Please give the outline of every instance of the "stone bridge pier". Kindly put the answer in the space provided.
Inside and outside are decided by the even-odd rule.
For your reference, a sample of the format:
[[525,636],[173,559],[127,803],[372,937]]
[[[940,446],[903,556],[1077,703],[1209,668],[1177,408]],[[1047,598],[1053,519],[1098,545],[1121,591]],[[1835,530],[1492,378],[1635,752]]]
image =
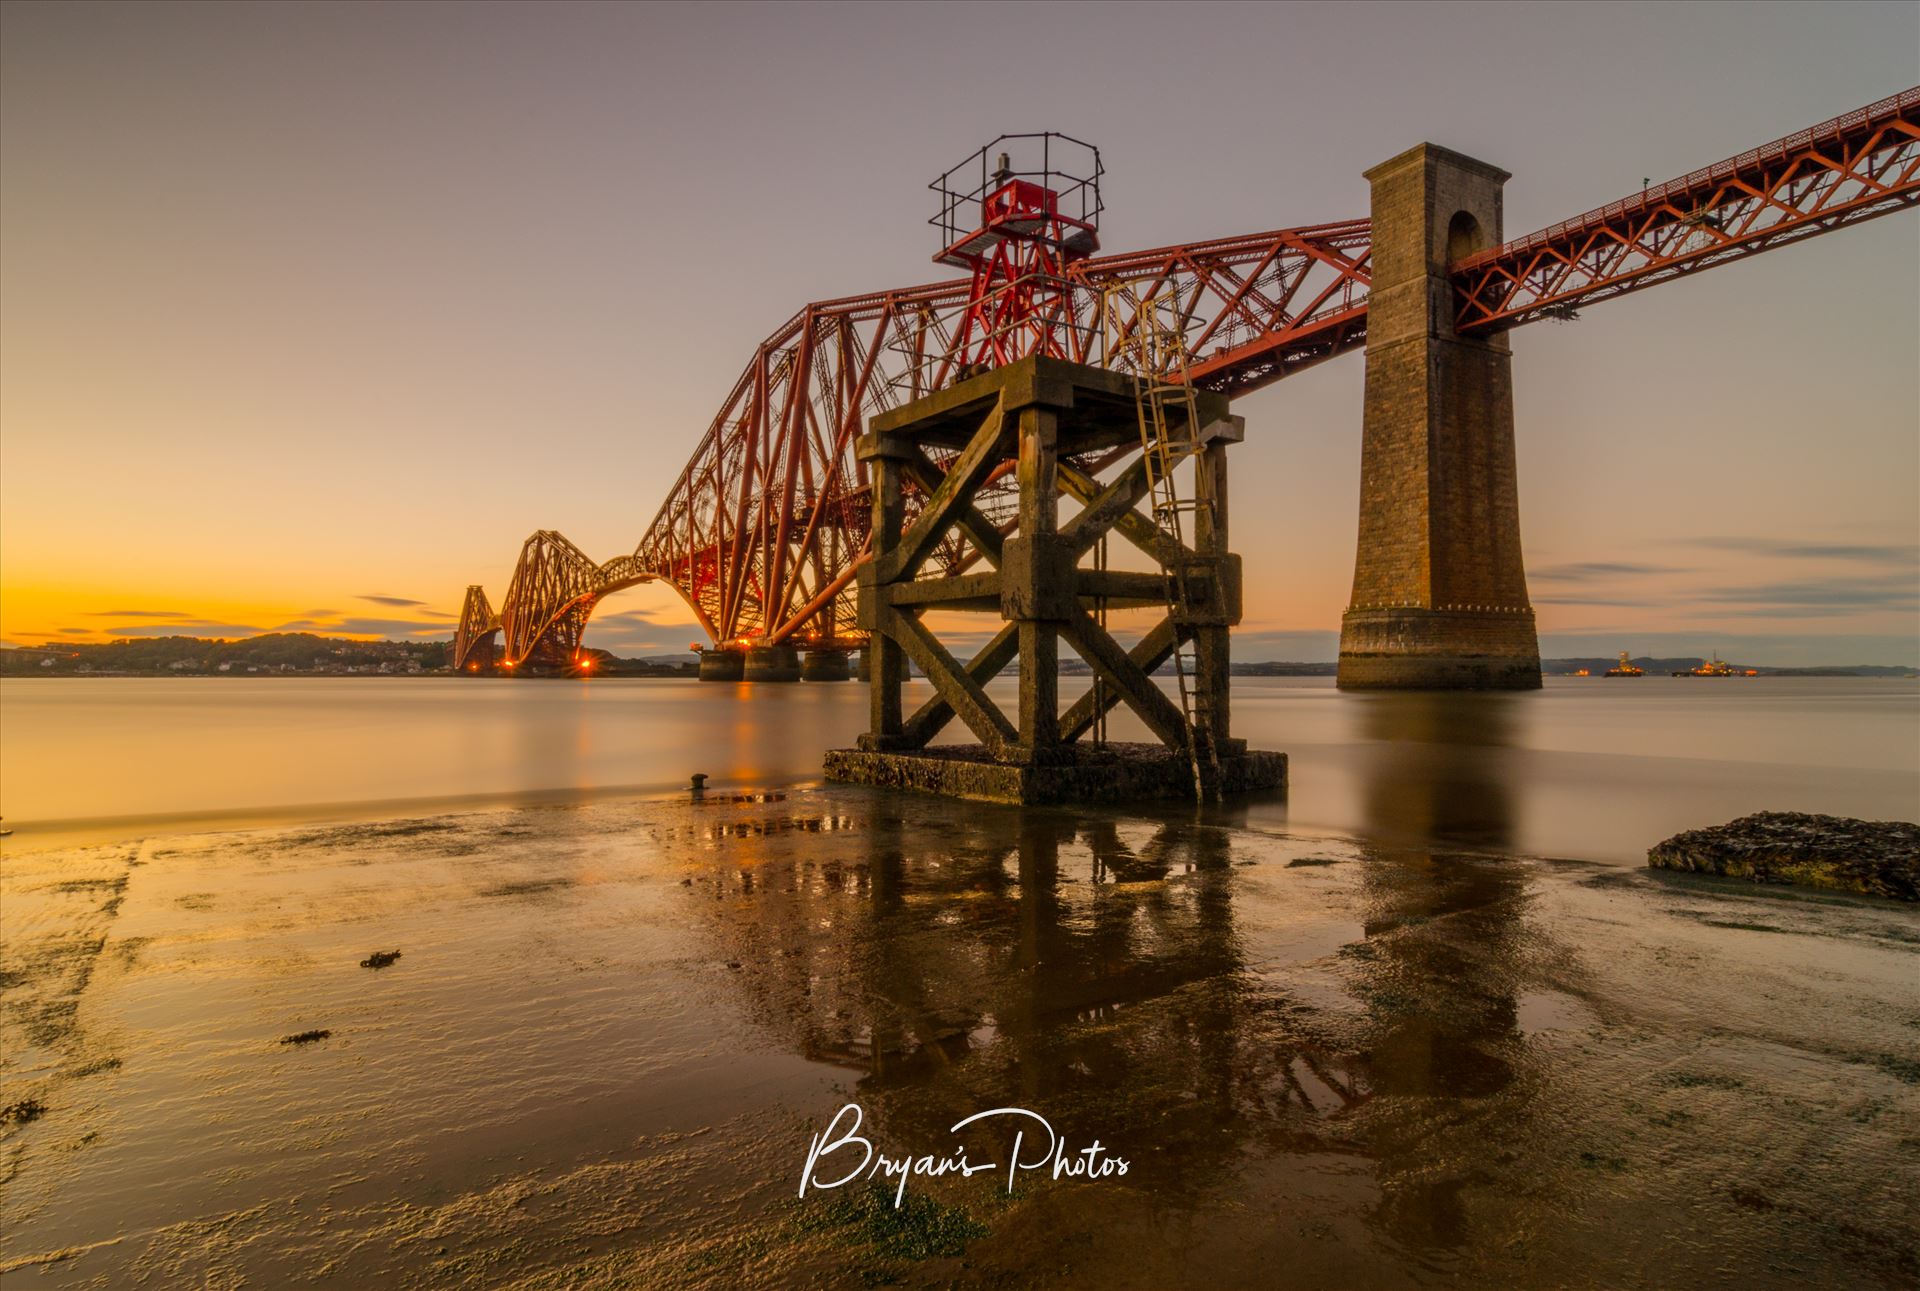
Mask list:
[[1343,619],[1337,683],[1344,689],[1527,689],[1541,686],[1535,622],[1527,591],[1519,535],[1510,350],[1505,333],[1467,339],[1454,333],[1455,304],[1447,265],[1502,240],[1502,191],[1507,172],[1432,144],[1423,144],[1365,172],[1371,184],[1372,274],[1368,308],[1359,537],[1351,604]]

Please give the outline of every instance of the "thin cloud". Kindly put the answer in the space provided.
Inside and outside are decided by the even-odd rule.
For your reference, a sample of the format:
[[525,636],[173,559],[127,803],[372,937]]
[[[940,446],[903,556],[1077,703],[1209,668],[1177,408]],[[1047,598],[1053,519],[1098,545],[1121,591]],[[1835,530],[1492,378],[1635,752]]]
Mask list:
[[214,637],[232,638],[262,635],[263,630],[259,626],[217,623],[206,621],[195,621],[158,624],[141,624],[112,629],[109,635],[122,638],[137,638],[179,636]]
[[1601,606],[1615,608],[1650,608],[1667,602],[1646,599],[1616,598],[1585,596],[1532,595],[1531,603],[1537,605]]
[[1794,557],[1843,560],[1904,566],[1920,564],[1920,547],[1890,545],[1884,546],[1810,545],[1783,548],[1779,554]]
[[1758,537],[1723,536],[1694,539],[1690,545],[1709,549],[1733,551],[1792,559],[1819,559],[1903,566],[1920,565],[1920,546],[1908,544],[1828,544],[1782,541],[1777,539]]
[[103,612],[87,612],[88,617],[174,619],[190,618],[185,612],[173,610],[125,609],[117,609]]
[[1905,575],[1785,581],[1709,590],[1699,594],[1697,599],[1709,603],[1785,612],[1812,612],[1831,613],[1899,610],[1920,611],[1920,589]]
[[417,620],[349,617],[327,625],[327,631],[358,635],[443,638],[450,636],[447,624],[424,623]]
[[1669,566],[1623,562],[1579,562],[1546,567],[1527,571],[1529,578],[1543,581],[1572,582],[1631,576],[1644,576],[1684,572],[1684,570]]
[[356,594],[359,599],[382,605],[398,608],[427,608],[427,603],[419,600],[380,594]]

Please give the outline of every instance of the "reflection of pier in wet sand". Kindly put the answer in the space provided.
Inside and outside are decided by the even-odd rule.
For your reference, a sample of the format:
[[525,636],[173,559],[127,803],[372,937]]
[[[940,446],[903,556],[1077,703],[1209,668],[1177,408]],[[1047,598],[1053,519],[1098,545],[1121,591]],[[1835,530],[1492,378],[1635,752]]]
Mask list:
[[[1510,829],[1495,728],[1484,760],[1458,759],[1446,777],[1383,760],[1368,790],[1377,811],[1430,826],[1418,848],[1289,838],[1258,829],[1259,807],[1121,814],[1002,808],[852,788],[561,808],[168,841],[157,847],[10,858],[5,881],[7,1104],[27,1092],[47,1113],[7,1129],[1,1267],[48,1264],[47,1286],[201,1272],[278,1284],[325,1264],[345,1283],[520,1278],[727,1287],[856,1281],[1030,1283],[1034,1275],[1115,1287],[1268,1283],[1277,1267],[1298,1283],[1554,1282],[1569,1268],[1598,1284],[1708,1281],[1730,1268],[1751,1285],[1910,1280],[1917,1229],[1906,1203],[1920,1090],[1903,1020],[1920,1015],[1914,913],[1858,900],[1717,889],[1679,878],[1472,853]],[[899,1216],[852,1188],[794,1198],[808,1142],[849,1101],[865,1109],[864,1134],[895,1154],[949,1153],[957,1120],[998,1106],[1033,1109],[1076,1150],[1098,1142],[1132,1164],[1126,1177],[1094,1180],[914,1178]],[[1430,696],[1383,696],[1377,720],[1416,734]],[[973,1160],[1005,1160],[1008,1135],[985,1128],[962,1138]],[[405,955],[376,976],[357,966],[376,945]],[[293,1049],[276,1039],[311,1029],[328,1037]]]

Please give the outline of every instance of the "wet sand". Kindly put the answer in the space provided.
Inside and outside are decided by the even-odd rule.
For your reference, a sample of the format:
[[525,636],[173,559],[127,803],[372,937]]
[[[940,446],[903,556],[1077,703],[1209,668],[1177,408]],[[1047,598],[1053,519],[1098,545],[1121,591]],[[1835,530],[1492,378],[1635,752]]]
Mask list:
[[[8,1287],[291,1286],[1369,1285],[1913,1285],[1920,1272],[1920,912],[1894,904],[1595,865],[1292,836],[1264,826],[1260,809],[1065,814],[815,788],[778,794],[548,806],[7,855],[0,872],[0,1107],[39,1106],[0,1125],[0,1268]],[[1125,1177],[1056,1181],[1040,1171],[910,1180],[904,1206],[856,1185],[796,1197],[809,1142],[850,1101],[883,1151],[1005,1159],[1005,1127],[953,1136],[955,1121],[1000,1106],[1031,1108],[1078,1150],[1096,1140],[1130,1163]]]

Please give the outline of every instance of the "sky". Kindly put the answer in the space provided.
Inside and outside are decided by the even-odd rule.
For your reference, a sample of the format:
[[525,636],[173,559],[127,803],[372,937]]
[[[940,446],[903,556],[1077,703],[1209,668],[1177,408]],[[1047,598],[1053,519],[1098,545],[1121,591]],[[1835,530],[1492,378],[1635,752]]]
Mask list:
[[[11,644],[149,634],[241,635],[274,629],[444,638],[472,581],[500,600],[523,538],[555,527],[602,560],[631,550],[757,343],[806,301],[949,277],[930,262],[927,180],[1001,132],[1056,129],[1099,144],[1108,170],[1102,242],[1110,252],[1366,215],[1365,168],[1427,139],[1508,169],[1506,234],[1519,235],[1920,83],[1920,5],[565,5],[42,5],[16,0],[0,10],[0,638]],[[1722,654],[1755,664],[1920,663],[1920,216],[1905,212],[1513,332],[1522,535],[1544,654]],[[1249,433],[1234,462],[1234,534],[1249,584],[1237,658],[1330,659],[1351,585],[1358,498],[1362,361],[1356,354],[1239,400]],[[625,655],[679,653],[701,635],[673,591],[653,584],[605,601],[586,642]]]

